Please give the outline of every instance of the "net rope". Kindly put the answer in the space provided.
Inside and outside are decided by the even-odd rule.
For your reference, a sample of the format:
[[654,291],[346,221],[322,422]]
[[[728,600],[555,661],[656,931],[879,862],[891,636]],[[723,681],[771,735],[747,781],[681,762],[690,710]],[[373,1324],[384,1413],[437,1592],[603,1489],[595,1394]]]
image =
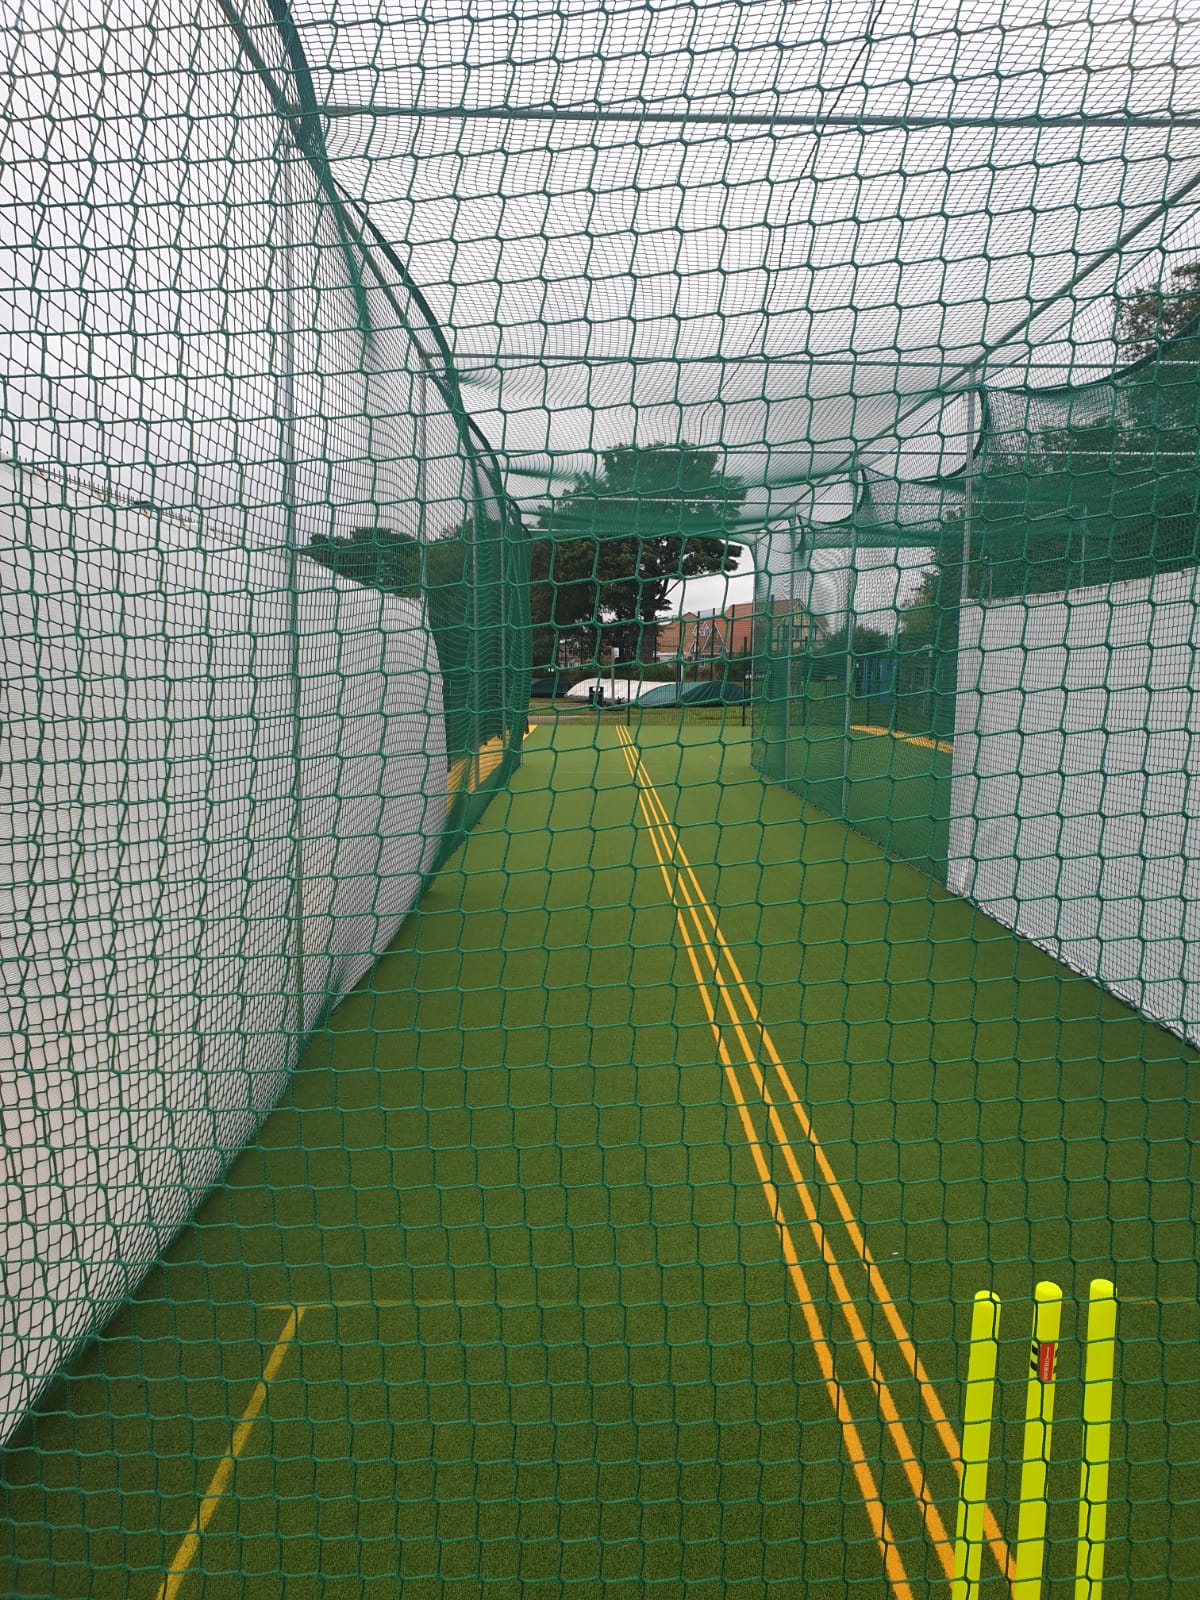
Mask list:
[[69,7],[5,4],[0,189],[0,694],[0,1593],[16,1597],[739,1596],[1147,1597],[1198,1592],[1195,1113],[1200,1022],[1200,809],[1196,750],[1200,624],[1200,52],[1190,9],[1173,1],[769,0],[198,0]]

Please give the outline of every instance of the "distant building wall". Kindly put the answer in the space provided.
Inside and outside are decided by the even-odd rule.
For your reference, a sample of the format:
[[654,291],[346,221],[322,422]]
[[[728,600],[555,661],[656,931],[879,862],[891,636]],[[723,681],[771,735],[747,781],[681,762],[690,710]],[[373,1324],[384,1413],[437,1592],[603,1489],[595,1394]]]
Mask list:
[[731,604],[722,613],[712,614],[686,613],[681,617],[665,620],[659,624],[657,655],[659,659],[672,659],[681,654],[687,659],[703,659],[724,655],[735,658],[752,653],[755,618],[768,615],[777,620],[791,613],[793,622],[793,648],[806,644],[815,632],[827,632],[824,621],[797,602],[774,600],[764,609],[753,601]]

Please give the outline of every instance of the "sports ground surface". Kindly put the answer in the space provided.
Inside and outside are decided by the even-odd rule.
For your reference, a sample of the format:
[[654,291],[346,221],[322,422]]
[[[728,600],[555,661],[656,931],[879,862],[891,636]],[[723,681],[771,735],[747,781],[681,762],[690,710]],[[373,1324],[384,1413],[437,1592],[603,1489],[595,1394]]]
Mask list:
[[[1072,1593],[1079,1443],[1075,1299],[1094,1276],[1115,1278],[1122,1302],[1106,1595],[1200,1593],[1200,1448],[1194,1152],[1199,1125],[1195,1052],[752,770],[741,719],[535,725],[520,774],[426,894],[389,954],[314,1040],[288,1096],[127,1308],[45,1398],[4,1457],[0,1594],[26,1597],[373,1596],[810,1596],[946,1594],[966,1326],[972,1294],[991,1286],[1004,1300],[998,1457],[1019,1456],[1033,1281],[1052,1278],[1067,1294],[1050,1497],[1050,1593]],[[999,1596],[1014,1529],[1015,1471],[997,1467],[983,1594]]]

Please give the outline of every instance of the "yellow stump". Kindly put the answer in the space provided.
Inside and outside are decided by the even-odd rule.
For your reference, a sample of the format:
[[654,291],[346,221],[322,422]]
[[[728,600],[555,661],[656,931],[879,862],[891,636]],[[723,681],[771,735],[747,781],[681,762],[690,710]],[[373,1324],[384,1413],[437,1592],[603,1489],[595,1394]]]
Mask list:
[[1107,1516],[1117,1301],[1113,1282],[1100,1279],[1091,1282],[1085,1350],[1083,1390],[1083,1451],[1081,1469],[1075,1600],[1101,1600]]
[[978,1593],[984,1537],[984,1520],[994,1407],[1000,1308],[999,1297],[987,1289],[976,1293],[972,1315],[965,1396],[962,1448],[962,1472],[951,1600],[973,1600]]
[[1041,1600],[1044,1568],[1047,1512],[1046,1483],[1050,1454],[1062,1297],[1061,1289],[1057,1285],[1042,1281],[1036,1285],[1020,1491],[1013,1600]]

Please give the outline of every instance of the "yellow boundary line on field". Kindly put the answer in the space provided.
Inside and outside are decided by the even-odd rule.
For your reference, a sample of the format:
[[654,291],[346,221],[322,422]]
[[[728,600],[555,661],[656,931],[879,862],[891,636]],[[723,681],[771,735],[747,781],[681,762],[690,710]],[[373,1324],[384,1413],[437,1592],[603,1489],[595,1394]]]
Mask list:
[[[757,1035],[806,1138],[911,1375],[917,1383],[934,1428],[950,1461],[961,1471],[961,1449],[958,1440],[811,1123],[707,899],[662,800],[645,769],[635,742],[625,729],[617,727],[618,740],[639,793],[639,801],[713,1030],[718,1037],[728,1076],[732,1074],[715,1009],[695,959],[683,912],[688,912],[743,1055],[768,1112],[768,1117],[867,1375],[875,1389],[883,1417],[948,1579],[953,1573],[953,1548],[887,1384],[878,1373],[875,1353],[819,1217],[811,1191],[785,1133],[760,1064],[720,966],[723,960],[747,1014],[747,1024]],[[986,1513],[986,1533],[1001,1573],[1011,1575],[1011,1556],[990,1506]],[[701,914],[707,923],[720,954],[706,936]],[[666,845],[666,859],[658,844],[658,832]],[[667,859],[675,869],[674,883],[667,869]]]
[[850,731],[875,736],[888,737],[920,747],[953,755],[953,742],[935,740],[930,738],[902,733],[891,729],[869,725],[852,725]]
[[292,1307],[281,1333],[272,1350],[240,1420],[234,1429],[230,1445],[214,1471],[193,1521],[177,1550],[171,1564],[156,1593],[156,1600],[175,1600],[198,1554],[202,1537],[218,1506],[231,1486],[235,1466],[245,1447],[266,1401],[267,1387],[277,1374],[296,1335],[307,1306],[297,1305]]

